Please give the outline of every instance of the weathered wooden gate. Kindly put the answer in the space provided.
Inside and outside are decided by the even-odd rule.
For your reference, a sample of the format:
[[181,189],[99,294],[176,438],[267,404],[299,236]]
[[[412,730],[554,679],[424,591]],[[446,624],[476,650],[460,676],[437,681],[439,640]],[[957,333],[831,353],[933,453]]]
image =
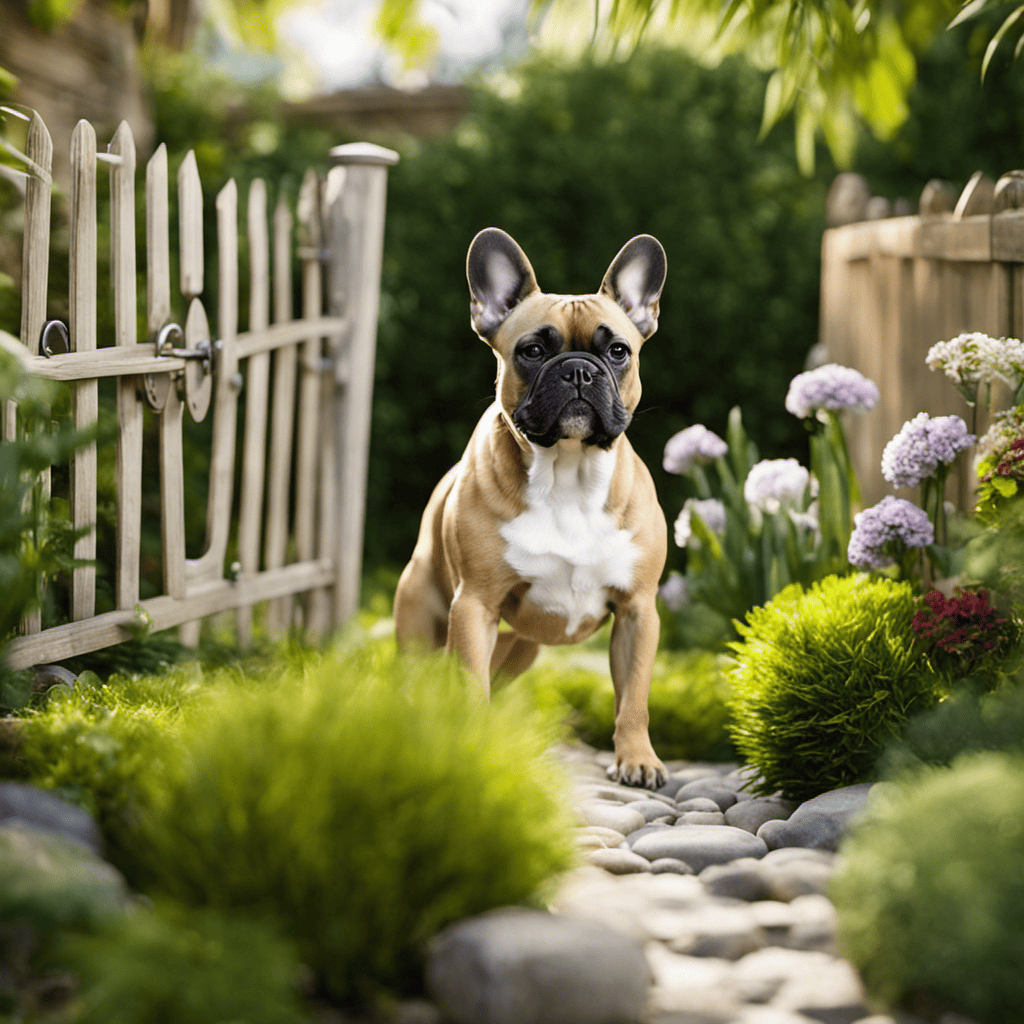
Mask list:
[[[123,641],[139,626],[156,630],[180,625],[185,639],[195,639],[201,617],[234,608],[241,642],[250,639],[254,604],[269,601],[268,624],[277,632],[296,625],[315,637],[343,622],[357,609],[387,172],[398,154],[363,142],[334,148],[325,181],[310,169],[303,180],[296,211],[296,255],[302,268],[301,316],[292,311],[293,214],[283,197],[275,206],[270,232],[264,181],[253,181],[247,199],[250,294],[247,332],[238,331],[238,190],[233,179],[216,196],[218,296],[214,331],[204,305],[203,199],[194,153],[189,152],[178,173],[180,292],[187,313],[182,324],[172,320],[168,161],[162,145],[145,169],[146,334],[138,338],[135,211],[136,151],[130,128],[122,122],[105,152],[98,151],[94,128],[83,120],[74,131],[71,149],[70,271],[69,322],[65,327],[47,315],[52,142],[39,116],[32,116],[23,153],[25,215],[20,352],[33,373],[71,383],[73,420],[81,427],[97,420],[99,379],[117,379],[115,610],[96,615],[96,570],[92,563],[72,571],[69,622],[43,629],[37,612],[7,651],[12,668],[51,662]],[[143,430],[146,415],[158,416],[163,594],[140,602]],[[97,163],[109,164],[111,272],[115,326],[113,339],[97,338]],[[212,445],[208,494],[185,495],[182,433],[186,412],[197,421],[212,415]],[[97,451],[94,443],[73,457],[69,503],[73,524],[92,528],[97,515]],[[186,558],[184,503],[206,498],[206,541],[201,556]],[[75,556],[91,563],[96,557],[96,532],[89,528],[77,543]],[[227,564],[234,489],[238,488],[237,561]],[[239,399],[245,400],[241,466],[235,467]],[[17,436],[18,413],[11,402],[3,417],[4,437]]]

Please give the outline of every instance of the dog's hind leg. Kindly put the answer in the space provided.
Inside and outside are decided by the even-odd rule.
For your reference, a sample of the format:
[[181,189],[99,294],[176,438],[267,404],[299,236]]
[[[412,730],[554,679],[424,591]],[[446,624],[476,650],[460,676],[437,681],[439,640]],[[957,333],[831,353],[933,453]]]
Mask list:
[[520,675],[530,667],[539,653],[540,645],[535,642],[519,636],[512,631],[499,633],[491,663],[491,678],[498,684],[508,683]]
[[396,639],[398,650],[404,653],[414,650],[431,651],[445,646],[447,640],[448,620],[448,604],[436,583],[429,565],[424,565],[414,558],[406,567],[401,576],[395,595],[394,612]]

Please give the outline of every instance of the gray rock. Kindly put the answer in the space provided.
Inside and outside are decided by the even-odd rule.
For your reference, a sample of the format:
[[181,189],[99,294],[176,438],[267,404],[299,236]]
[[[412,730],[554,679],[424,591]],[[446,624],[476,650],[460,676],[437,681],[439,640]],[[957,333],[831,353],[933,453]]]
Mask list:
[[789,906],[794,921],[782,943],[792,949],[822,952],[838,957],[838,918],[835,908],[825,896],[817,894],[798,896],[790,902]]
[[736,803],[725,811],[726,823],[741,828],[755,834],[764,823],[771,820],[788,819],[794,811],[796,805],[789,801],[773,797],[756,797]]
[[650,871],[654,874],[669,874],[692,875],[694,870],[687,864],[680,860],[672,858],[660,858],[650,863]]
[[735,960],[766,945],[767,937],[746,906],[713,901],[707,901],[695,907],[676,911],[655,910],[641,916],[641,922],[653,936],[663,942],[674,952],[695,956]]
[[787,902],[804,895],[825,894],[834,873],[834,867],[816,860],[804,859],[795,859],[788,862],[763,865],[763,872],[772,893],[771,899]]
[[647,872],[651,870],[651,863],[644,858],[630,851],[616,848],[594,850],[587,855],[588,862],[615,875],[633,874],[639,872]]
[[872,784],[864,783],[824,793],[800,805],[787,820],[771,820],[762,825],[757,834],[772,849],[794,846],[836,851],[852,820],[864,809]]
[[4,890],[5,909],[10,918],[23,921],[35,931],[91,926],[123,910],[128,900],[127,886],[119,872],[97,856],[83,844],[19,821],[8,821],[0,825],[0,876]]
[[825,1024],[850,1024],[871,1014],[860,979],[851,965],[843,960],[832,960],[817,971],[786,980],[772,1000],[772,1005],[804,1015]]
[[720,778],[723,783],[731,788],[738,790],[745,790],[760,779],[759,773],[755,767],[746,765],[727,773]]
[[649,823],[667,815],[675,816],[677,812],[675,806],[660,800],[643,800],[629,804],[629,809],[637,812],[643,815],[646,821]]
[[648,835],[671,828],[669,824],[662,822],[652,822],[632,832],[626,836],[625,841],[631,848],[636,841],[644,836]]
[[760,869],[760,862],[752,858],[742,858],[727,864],[712,865],[704,869],[699,876],[709,894],[717,897],[743,900],[749,902],[770,900],[772,896],[771,889],[766,878]]
[[723,811],[737,802],[737,795],[736,791],[723,784],[719,778],[711,778],[698,780],[686,784],[678,789],[675,796],[677,802],[696,797],[704,797],[712,800],[717,804],[719,809]]
[[701,811],[718,812],[720,811],[718,804],[714,801],[705,797],[696,797],[677,802],[676,807],[679,812]]
[[599,845],[611,848],[618,846],[624,839],[624,835],[616,830],[600,826],[584,826],[575,830],[575,838],[578,843],[584,840],[599,840]]
[[726,825],[726,817],[719,811],[687,811],[676,817],[675,824],[680,825]]
[[719,772],[714,768],[709,766],[684,769],[673,773],[656,792],[669,797],[674,797],[680,788],[694,781],[704,779],[712,779],[716,781],[720,778]]
[[748,1002],[764,1004],[772,1000],[786,982],[814,976],[828,969],[834,962],[832,958],[820,953],[798,951],[773,947],[769,947],[750,953],[737,962],[734,978],[737,990]]
[[581,816],[588,825],[609,828],[625,835],[635,831],[645,825],[646,820],[642,814],[625,805],[611,801],[587,799],[580,804],[578,809]]
[[664,856],[682,860],[698,872],[712,864],[720,864],[743,857],[761,858],[768,850],[763,841],[744,830],[725,825],[714,827],[695,825],[680,825],[641,837],[631,844],[632,851],[653,861]]
[[621,1024],[641,1017],[649,984],[649,969],[639,945],[612,931],[593,924],[519,908],[506,908],[458,922],[444,930],[428,944],[425,973],[428,991],[443,1017],[452,1024]]
[[732,965],[728,960],[706,957],[696,957],[673,953],[657,942],[650,942],[644,949],[653,974],[655,983],[651,992],[648,1013],[642,1020],[651,1024],[726,1024],[736,1018],[742,1007],[731,988]]
[[20,822],[83,845],[96,854],[101,854],[103,844],[102,835],[96,822],[85,811],[45,790],[31,785],[9,782],[0,784],[0,824]]

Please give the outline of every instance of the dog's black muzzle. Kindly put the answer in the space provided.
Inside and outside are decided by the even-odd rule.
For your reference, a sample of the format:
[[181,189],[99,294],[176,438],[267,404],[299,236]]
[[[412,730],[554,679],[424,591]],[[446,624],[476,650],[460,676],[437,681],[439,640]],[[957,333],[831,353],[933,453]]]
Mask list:
[[587,352],[565,352],[554,357],[541,365],[532,380],[525,396],[513,413],[512,419],[517,428],[531,441],[544,447],[549,447],[565,438],[579,438],[586,444],[607,448],[627,427],[631,417],[621,400],[617,378],[609,367],[597,357]]

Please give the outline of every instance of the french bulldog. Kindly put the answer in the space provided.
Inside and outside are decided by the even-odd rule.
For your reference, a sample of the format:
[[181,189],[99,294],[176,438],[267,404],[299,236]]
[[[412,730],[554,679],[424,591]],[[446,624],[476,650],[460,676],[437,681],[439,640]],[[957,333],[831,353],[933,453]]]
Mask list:
[[639,235],[622,246],[595,294],[565,295],[542,293],[526,254],[506,232],[489,227],[473,238],[467,260],[472,326],[497,357],[496,399],[477,424],[462,458],[437,484],[424,512],[414,552],[400,579],[395,598],[395,622],[399,650],[445,647],[464,661],[487,696],[493,679],[509,680],[530,666],[542,645],[577,643],[588,638],[612,616],[610,666],[615,695],[614,764],[608,770],[610,779],[656,789],[667,777],[648,737],[648,696],[659,633],[656,593],[668,549],[666,522],[649,472],[624,435],[640,399],[639,352],[655,331],[667,266],[663,247],[651,235]]

